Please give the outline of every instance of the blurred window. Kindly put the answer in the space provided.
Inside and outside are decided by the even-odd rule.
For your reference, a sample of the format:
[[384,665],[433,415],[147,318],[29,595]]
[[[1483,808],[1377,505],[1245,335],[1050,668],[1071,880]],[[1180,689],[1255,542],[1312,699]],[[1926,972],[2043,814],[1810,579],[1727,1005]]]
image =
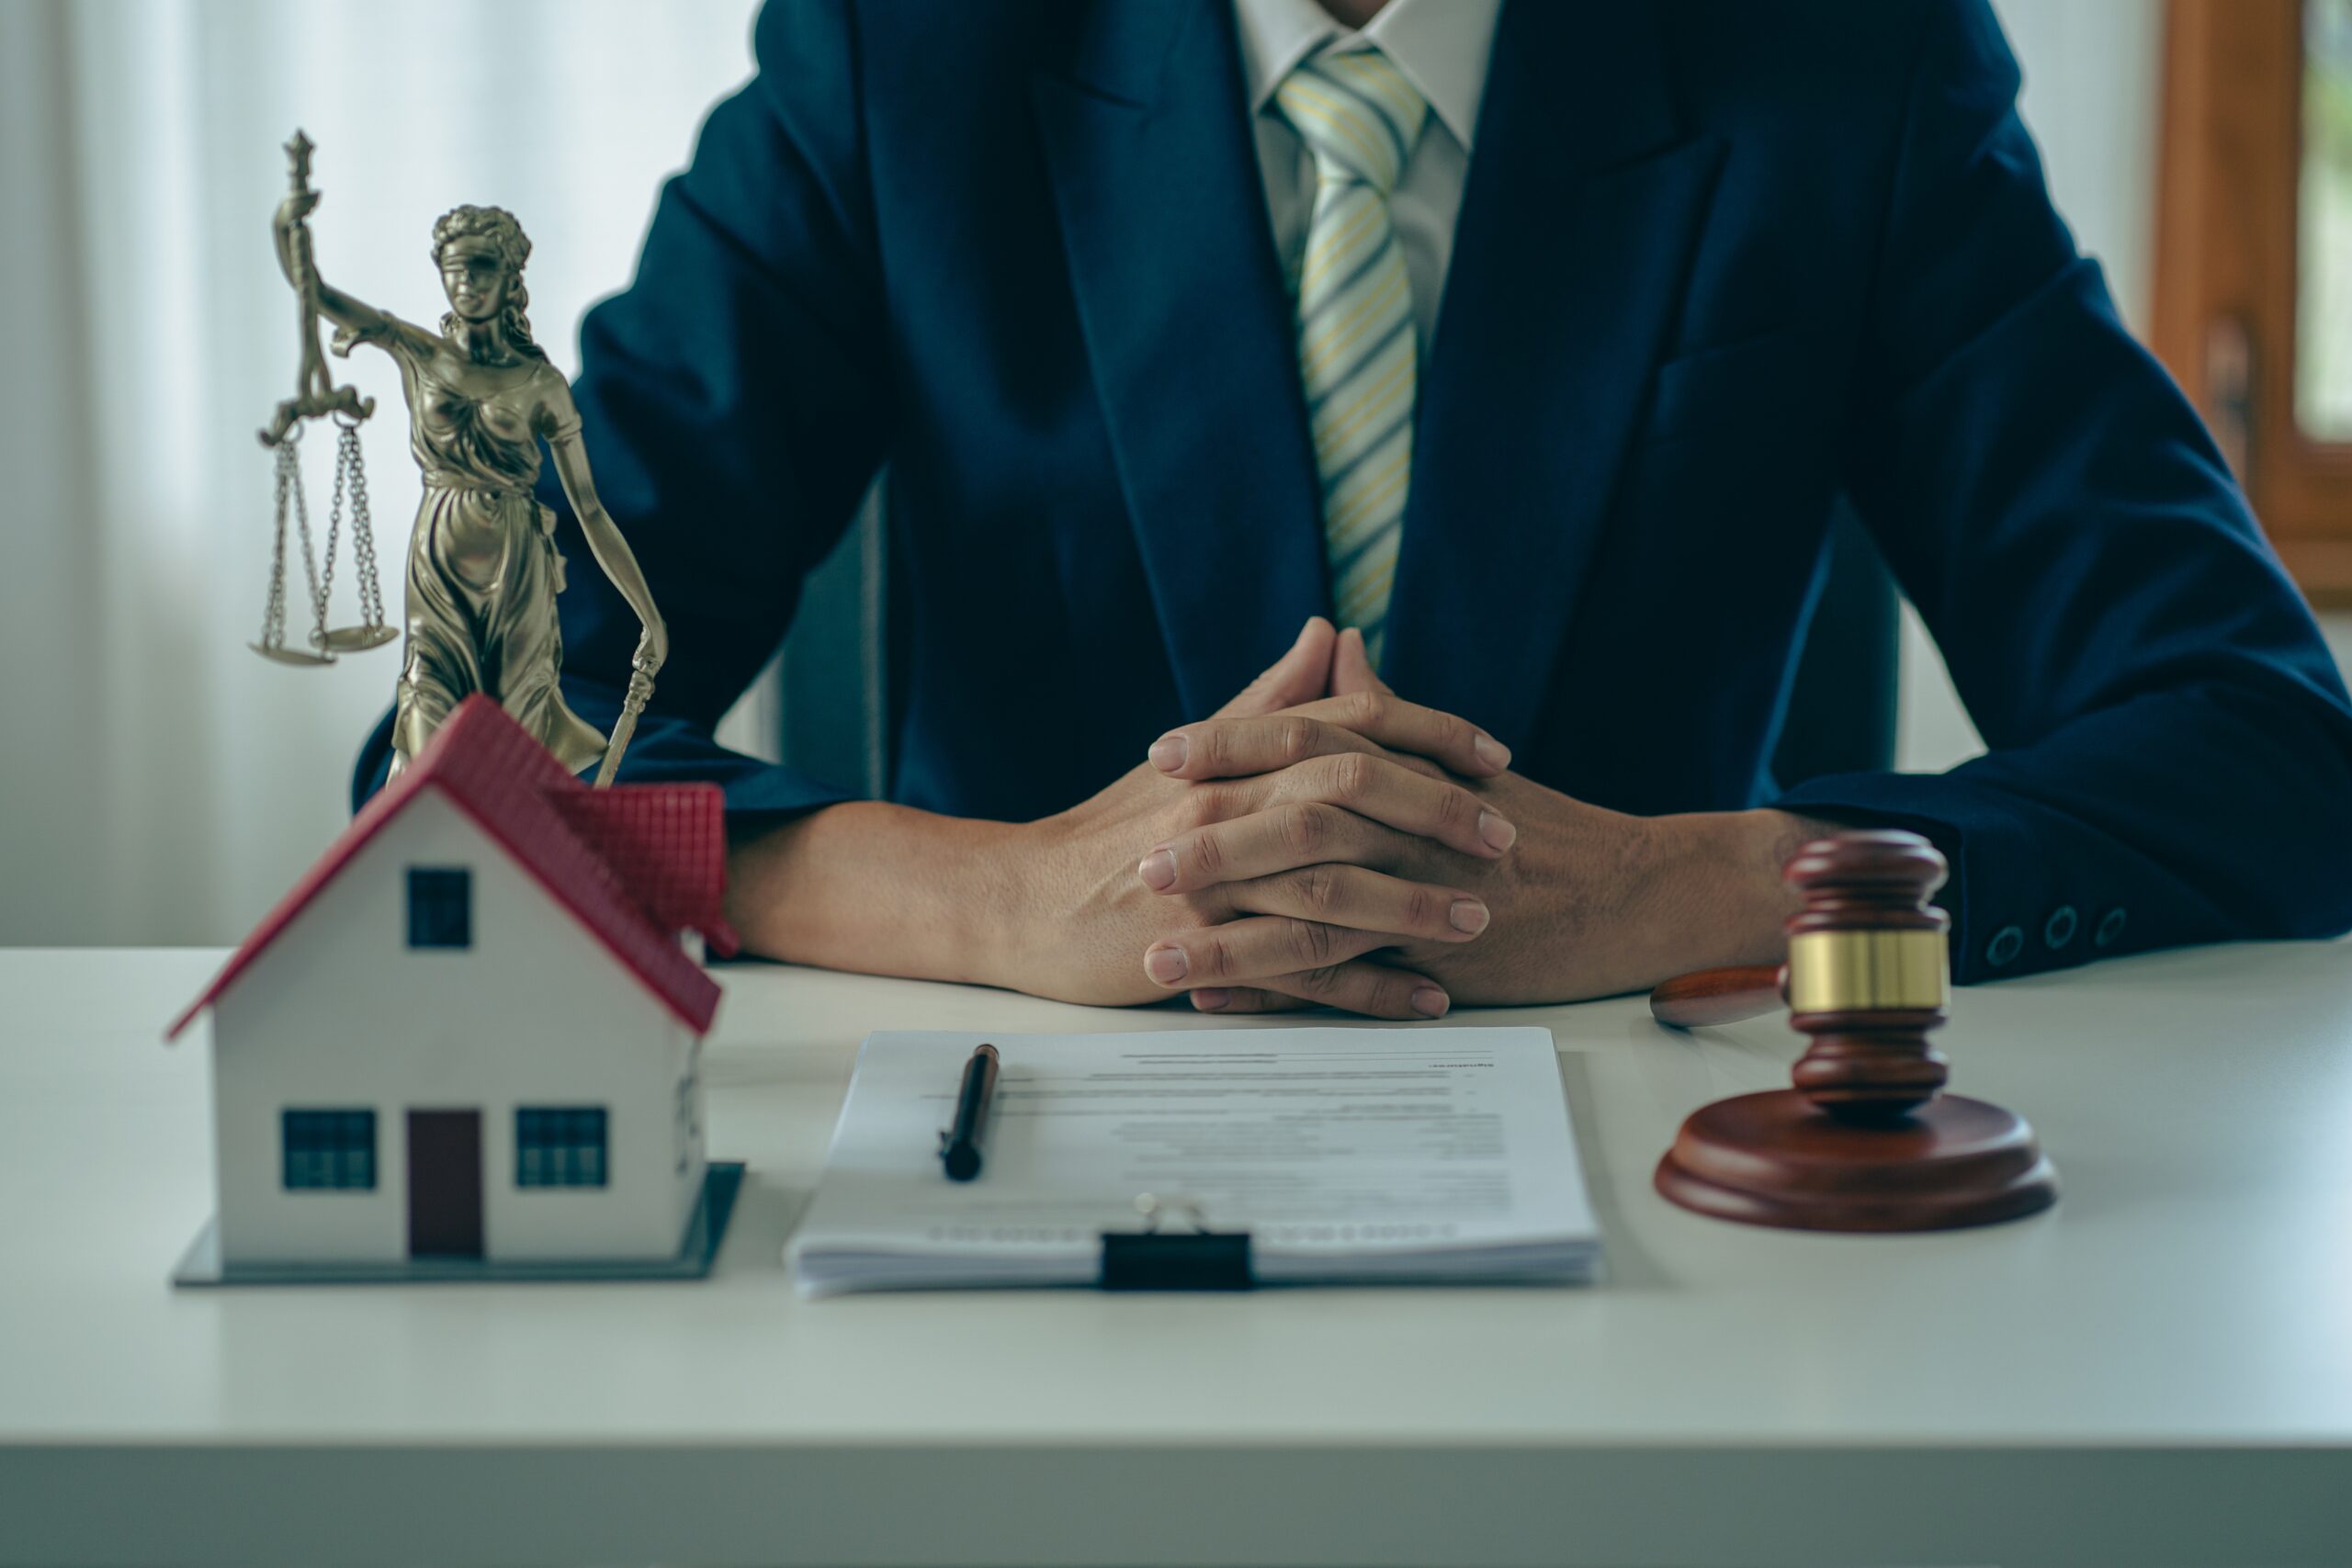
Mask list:
[[2352,0],[2168,0],[2153,344],[2199,407],[2278,554],[2315,604],[2352,604]]
[[2299,197],[2299,290],[2296,333],[2296,420],[2302,431],[2316,441],[2352,441],[2352,0],[2306,0],[2303,23],[2302,140]]

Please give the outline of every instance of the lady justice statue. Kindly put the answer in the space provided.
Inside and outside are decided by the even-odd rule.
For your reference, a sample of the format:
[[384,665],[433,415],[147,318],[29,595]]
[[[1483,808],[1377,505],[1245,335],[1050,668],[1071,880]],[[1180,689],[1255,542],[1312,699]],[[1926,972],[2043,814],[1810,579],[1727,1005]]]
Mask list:
[[[424,488],[407,560],[404,661],[398,686],[391,770],[397,775],[465,696],[488,694],[574,773],[603,761],[596,783],[608,783],[667,653],[666,630],[635,557],[596,496],[569,385],[531,337],[523,271],[531,245],[513,216],[502,209],[458,206],[433,227],[433,254],[450,309],[432,333],[364,303],[322,282],[314,267],[307,220],[319,197],[308,186],[308,141],[299,134],[288,146],[293,186],[274,217],[277,257],[305,308],[306,393],[320,314],[337,325],[332,349],[342,356],[356,344],[380,347],[399,367]],[[564,561],[553,543],[554,515],[534,501],[541,437],[596,561],[643,624],[626,705],[611,742],[566,706],[560,689],[561,648],[556,597],[564,586]]]

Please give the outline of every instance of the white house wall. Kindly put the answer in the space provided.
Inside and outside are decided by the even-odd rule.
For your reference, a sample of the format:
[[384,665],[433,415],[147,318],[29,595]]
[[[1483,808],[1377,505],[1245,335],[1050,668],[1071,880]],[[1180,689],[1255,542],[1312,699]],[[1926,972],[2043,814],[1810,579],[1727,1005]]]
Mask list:
[[[699,1065],[695,1039],[576,919],[442,793],[428,788],[360,852],[220,999],[213,1015],[220,1241],[229,1262],[401,1259],[408,1251],[407,1111],[478,1109],[481,1116],[484,1257],[503,1259],[660,1257],[674,1252],[703,1179],[700,1139],[680,1147],[678,1075]],[[286,1109],[374,1109],[377,1118],[377,1186],[371,1190],[283,1189],[280,1114]],[[608,1187],[516,1189],[514,1109],[521,1106],[603,1106],[608,1113]],[[407,944],[406,872],[411,865],[468,866],[472,872],[472,946],[413,951]],[[699,1126],[699,1082],[688,1084]]]

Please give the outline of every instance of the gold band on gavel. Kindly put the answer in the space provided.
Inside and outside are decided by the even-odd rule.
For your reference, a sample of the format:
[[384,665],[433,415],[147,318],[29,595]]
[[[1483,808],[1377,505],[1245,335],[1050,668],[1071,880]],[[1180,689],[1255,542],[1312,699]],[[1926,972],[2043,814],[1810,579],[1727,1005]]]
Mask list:
[[1793,1013],[1943,1008],[1948,995],[1948,940],[1945,932],[1921,930],[1894,931],[1823,931],[1800,933],[1790,941],[1787,971],[1787,998]]

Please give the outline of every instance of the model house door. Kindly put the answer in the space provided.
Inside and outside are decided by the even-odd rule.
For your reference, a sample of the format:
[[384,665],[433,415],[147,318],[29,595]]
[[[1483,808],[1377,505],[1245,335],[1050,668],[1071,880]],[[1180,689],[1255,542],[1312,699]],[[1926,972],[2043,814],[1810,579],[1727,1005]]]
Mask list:
[[409,1251],[413,1258],[481,1258],[482,1254],[483,1213],[481,1116],[478,1111],[412,1111],[408,1112]]

